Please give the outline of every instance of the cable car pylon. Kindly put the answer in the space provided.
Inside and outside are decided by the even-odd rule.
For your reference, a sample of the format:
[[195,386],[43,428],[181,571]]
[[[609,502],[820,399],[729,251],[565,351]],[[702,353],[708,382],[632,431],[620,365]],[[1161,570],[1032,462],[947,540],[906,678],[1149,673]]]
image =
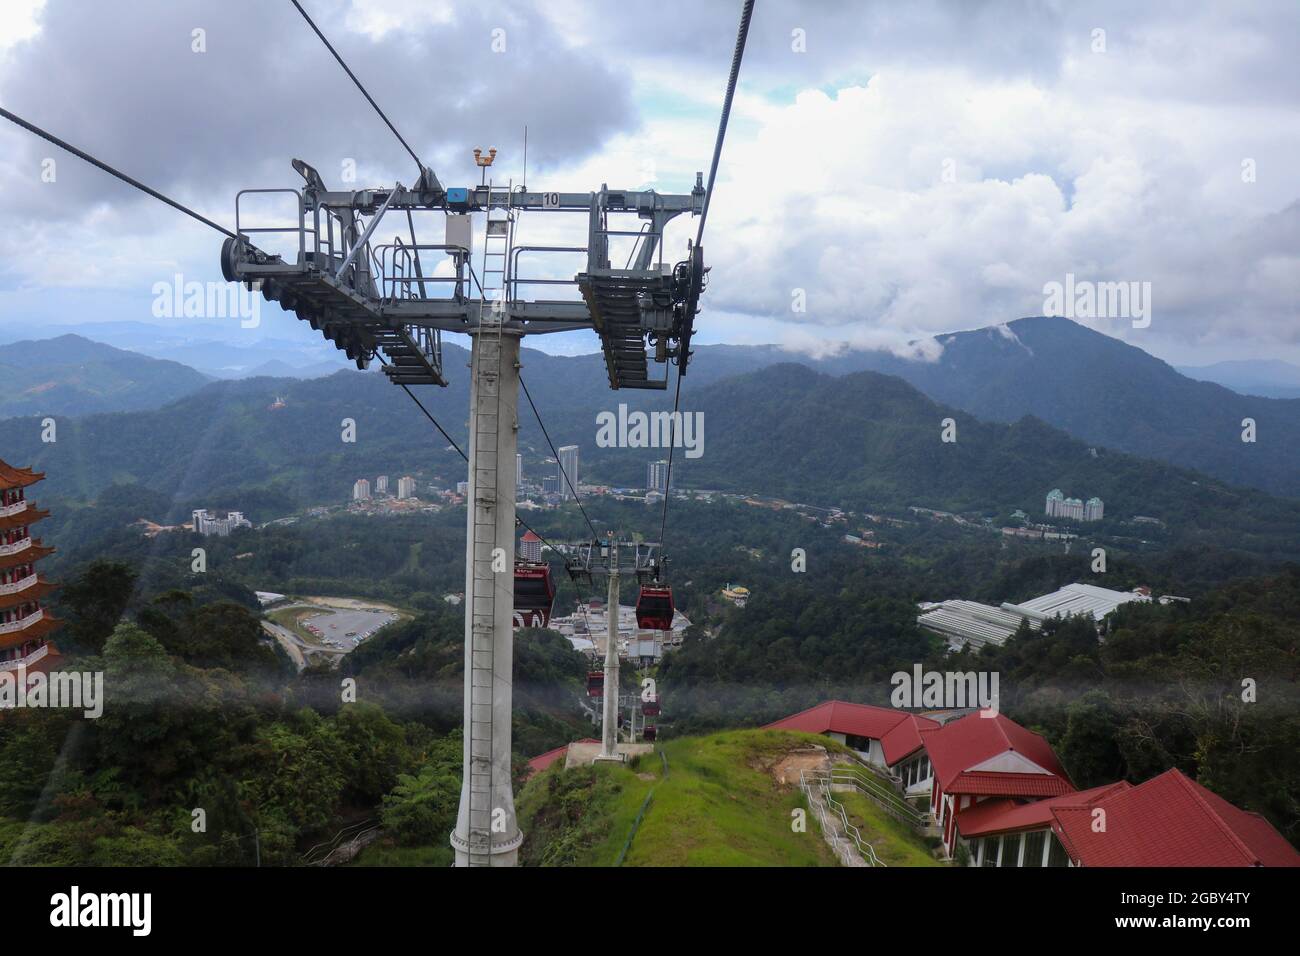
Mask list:
[[[679,346],[694,318],[685,305],[693,283],[679,280],[698,260],[688,258],[674,268],[663,265],[663,227],[678,214],[700,215],[705,199],[701,173],[692,192],[678,195],[605,188],[589,193],[532,192],[493,185],[486,175],[487,155],[479,155],[483,178],[477,186],[444,189],[427,169],[416,187],[331,191],[308,163],[293,163],[306,182],[301,190],[284,190],[297,201],[294,219],[277,227],[249,226],[236,199],[236,237],[225,242],[220,262],[228,280],[260,284],[264,295],[312,324],[362,366],[379,356],[391,381],[407,389],[418,384],[446,385],[441,354],[442,332],[461,332],[471,337],[470,432],[468,459],[463,780],[459,815],[451,840],[458,866],[514,866],[523,837],[516,820],[511,781],[511,735],[514,587],[498,584],[497,574],[515,572],[516,493],[513,469],[517,448],[522,336],[592,327],[599,335],[612,388],[665,388],[666,382],[647,373],[650,361],[685,363],[688,354]],[[556,280],[526,277],[519,268],[520,253],[540,257],[545,251],[514,246],[514,219],[523,211],[584,213],[588,227],[585,269],[572,280],[581,299],[529,300],[521,293],[530,283],[552,286]],[[445,242],[421,242],[415,231],[414,213],[445,218]],[[279,229],[297,253],[272,254],[256,247],[252,237]],[[611,239],[636,235],[628,268],[611,268]],[[482,213],[483,269],[474,271],[472,217]],[[378,230],[386,216],[401,215],[402,235],[383,243]],[[623,214],[641,219],[647,227],[638,233],[617,225]],[[446,273],[432,268],[436,259],[450,259]]]
[[[647,586],[643,583],[647,578],[660,579],[662,563],[659,544],[633,540],[620,541],[611,530],[603,541],[591,540],[568,546],[566,569],[573,581],[591,583],[595,576],[605,575],[607,579],[607,621],[604,671],[588,673],[587,695],[603,697],[601,751],[595,759],[599,762],[625,762],[626,754],[618,750],[618,731],[620,684],[620,660],[618,651],[619,597],[621,576],[625,571],[636,575],[643,596]],[[653,629],[670,629],[672,621],[671,597],[669,597],[668,624]],[[639,624],[642,597],[638,596],[637,611]],[[656,613],[663,615],[661,606]]]

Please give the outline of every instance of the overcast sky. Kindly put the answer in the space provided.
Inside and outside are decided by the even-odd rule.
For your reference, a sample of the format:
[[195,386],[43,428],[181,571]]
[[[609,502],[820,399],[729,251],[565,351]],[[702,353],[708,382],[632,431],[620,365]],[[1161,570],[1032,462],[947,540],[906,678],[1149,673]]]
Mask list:
[[[1300,359],[1300,3],[779,2],[759,0],[705,244],[713,270],[697,342],[781,343],[817,352],[844,344],[900,348],[917,337],[1043,313],[1048,282],[1150,282],[1150,324],[1138,329],[1127,315],[1086,321],[1179,365],[1250,357]],[[529,187],[586,191],[607,184],[686,192],[709,158],[740,4],[721,0],[458,2],[431,0],[304,0],[306,8],[445,185],[477,181],[470,149],[497,146],[499,177],[521,174],[523,125],[529,125]],[[346,161],[355,162],[358,186],[413,182],[413,164],[286,0],[5,0],[0,6],[0,104],[228,225],[238,188],[300,185],[288,161],[302,156],[337,186]],[[218,281],[219,236],[7,123],[0,122],[0,328],[128,318],[150,322],[153,283],[173,277]],[[304,328],[274,308],[263,333]],[[670,233],[670,254],[682,253],[690,222]],[[554,348],[593,350],[596,340],[569,337]],[[572,243],[583,244],[585,223],[572,216]],[[46,158],[56,160],[54,182],[41,179]],[[550,239],[553,219],[529,233]]]

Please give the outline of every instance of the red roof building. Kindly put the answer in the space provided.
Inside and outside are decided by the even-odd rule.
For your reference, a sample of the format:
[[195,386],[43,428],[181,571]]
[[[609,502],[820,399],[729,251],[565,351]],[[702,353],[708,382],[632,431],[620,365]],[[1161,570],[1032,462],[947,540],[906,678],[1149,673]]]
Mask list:
[[30,535],[31,526],[49,515],[26,498],[26,489],[44,478],[43,474],[24,468],[14,468],[0,460],[0,671],[48,670],[59,652],[47,638],[61,624],[42,604],[55,587],[36,571],[36,562],[55,551]]
[[1046,739],[999,714],[985,718],[975,711],[945,723],[891,709],[832,700],[766,726],[770,729],[787,729],[838,737],[870,762],[889,767],[905,797],[929,793],[931,821],[940,828],[946,853],[955,857],[959,843],[967,847],[972,865],[990,867],[1146,866],[1300,866],[1300,854],[1264,817],[1238,808],[1174,769],[1136,786],[1123,781],[1078,792]]
[[1300,853],[1261,815],[1244,811],[1189,778],[1174,768],[1137,786],[1115,791],[1087,807],[1065,806],[1053,809],[1052,830],[1075,865],[1107,867],[1118,866],[1185,867],[1300,866]]
[[924,792],[928,788],[929,762],[922,748],[921,731],[939,728],[940,724],[926,717],[892,708],[838,701],[829,701],[770,724],[764,729],[784,729],[829,736],[857,751],[869,762],[889,770],[901,780],[904,790],[908,792]]
[[931,789],[931,811],[941,828],[946,850],[950,857],[955,853],[958,837],[956,818],[959,812],[992,797],[1036,799],[1060,796],[1075,791],[1074,786],[1045,739],[999,714],[989,717],[974,712],[933,730],[921,730],[923,744],[934,768],[934,777]]

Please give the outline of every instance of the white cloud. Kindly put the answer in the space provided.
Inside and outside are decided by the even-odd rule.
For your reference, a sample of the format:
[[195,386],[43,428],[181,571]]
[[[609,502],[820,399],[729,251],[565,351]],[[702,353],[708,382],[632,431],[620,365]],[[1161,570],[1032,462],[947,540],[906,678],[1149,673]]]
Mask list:
[[[699,341],[776,342],[802,349],[835,349],[838,343],[899,349],[937,331],[997,324],[1042,311],[1043,284],[1065,277],[1152,282],[1156,312],[1149,330],[1100,321],[1097,326],[1177,361],[1270,353],[1300,359],[1296,314],[1300,227],[1300,62],[1287,45],[1300,23],[1294,3],[1144,7],[1105,2],[1083,8],[1009,2],[982,4],[863,4],[847,19],[837,6],[759,5],[704,245],[713,269]],[[438,170],[450,185],[464,178],[468,146],[498,144],[505,176],[520,165],[515,131],[530,125],[530,187],[587,190],[603,183],[685,192],[708,162],[734,28],[735,5],[662,0],[649,16],[580,0],[526,7],[403,0],[352,0],[312,9],[408,132],[457,166]],[[0,67],[0,97],[58,117],[58,131],[122,158],[135,148],[145,177],[160,176],[181,196],[227,221],[231,184],[263,185],[256,174],[285,168],[290,154],[316,157],[323,170],[352,153],[374,180],[406,173],[364,102],[329,112],[329,137],[316,122],[269,130],[268,115],[232,107],[229,72],[206,74],[179,111],[124,64],[119,50],[107,68],[90,49],[81,58],[53,43],[41,62],[68,72],[57,98]],[[101,173],[59,160],[88,204],[30,187],[32,149],[10,131],[0,130],[0,198],[21,202],[25,216],[0,244],[9,285],[130,285],[171,264],[215,273],[215,255],[200,230],[103,185]],[[251,60],[289,98],[303,82],[326,83],[341,104],[354,93],[303,24],[280,23],[291,42],[272,58]],[[496,61],[470,55],[441,66],[432,87],[416,65],[519,16],[535,29],[512,30],[510,43],[526,44],[508,79],[486,68]],[[525,241],[581,245],[582,225],[529,215],[523,223]],[[666,258],[678,258],[695,224],[683,218],[671,227]],[[51,0],[45,21],[67,27],[66,4]],[[808,53],[789,50],[793,27],[807,30]],[[538,275],[563,275],[567,263],[533,262]],[[1106,53],[1091,52],[1091,30],[1107,30]],[[554,95],[520,83],[545,73]],[[1,27],[0,49],[24,28]],[[806,293],[807,312],[791,311],[798,289]],[[1254,183],[1241,181],[1245,159],[1258,171]],[[146,117],[117,129],[134,108]],[[549,74],[571,68],[570,84]]]

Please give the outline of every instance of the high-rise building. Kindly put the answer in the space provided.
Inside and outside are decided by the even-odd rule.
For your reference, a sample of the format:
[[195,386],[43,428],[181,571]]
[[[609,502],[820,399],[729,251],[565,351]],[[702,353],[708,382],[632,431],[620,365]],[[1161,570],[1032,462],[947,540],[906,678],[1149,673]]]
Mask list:
[[667,493],[668,473],[668,464],[666,460],[661,460],[647,463],[646,492],[654,491],[662,495]]
[[0,459],[0,671],[15,671],[20,667],[32,671],[48,671],[60,655],[47,637],[62,624],[43,606],[42,600],[56,587],[37,573],[36,562],[55,551],[30,536],[30,527],[50,514],[25,498],[25,489],[43,479],[45,475],[26,468],[13,468]]
[[469,487],[469,481],[458,481],[456,487],[456,493],[463,496],[468,495]]
[[1050,517],[1060,517],[1080,521],[1098,521],[1104,517],[1104,504],[1100,498],[1092,497],[1086,503],[1078,498],[1066,498],[1059,489],[1054,489],[1047,495],[1045,514]]
[[404,476],[398,479],[397,486],[397,497],[400,499],[407,499],[415,496],[416,492],[416,482],[414,478],[410,476]]
[[226,518],[217,518],[209,513],[206,509],[195,509],[192,513],[193,530],[197,533],[203,535],[227,536],[234,530],[241,527],[251,527],[251,522],[247,520],[242,511],[229,511]]
[[574,498],[579,484],[579,445],[566,445],[559,448],[558,476],[560,481],[560,492],[562,500],[569,500]]
[[519,554],[522,560],[530,562],[540,562],[542,542],[540,537],[530,530],[527,530],[521,539],[519,547]]
[[1053,489],[1047,494],[1046,503],[1045,514],[1050,517],[1054,517],[1060,515],[1060,503],[1064,501],[1064,496],[1060,489]]
[[381,475],[376,478],[374,489],[376,494],[386,494],[388,491],[388,475]]
[[523,479],[522,454],[516,454],[516,488],[518,489],[523,483]]
[[358,501],[365,500],[371,498],[371,491],[369,479],[360,478],[354,484],[352,495],[352,501]]

